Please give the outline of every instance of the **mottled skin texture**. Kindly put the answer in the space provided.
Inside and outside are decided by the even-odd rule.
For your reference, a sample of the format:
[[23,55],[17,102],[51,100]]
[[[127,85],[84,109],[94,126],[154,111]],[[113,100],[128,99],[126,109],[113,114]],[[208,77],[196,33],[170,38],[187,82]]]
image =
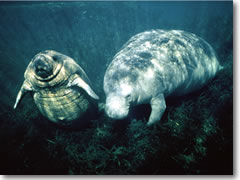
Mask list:
[[221,67],[220,66],[213,49],[207,42],[193,34],[187,32],[174,30],[170,31],[160,30],[153,30],[140,33],[132,37],[114,57],[106,71],[104,78],[104,89],[106,96],[106,105],[105,109],[108,116],[115,119],[120,119],[124,118],[128,115],[130,107],[139,104],[150,103],[152,110],[147,124],[150,125],[161,119],[166,107],[165,100],[166,96],[180,96],[201,88],[213,77]]
[[[53,122],[57,123],[65,121],[70,121],[75,120],[85,113],[89,106],[89,100],[85,97],[89,95],[89,96],[95,99],[98,99],[98,97],[90,87],[90,82],[87,76],[80,66],[72,59],[67,56],[52,50],[48,50],[38,54],[32,59],[25,72],[24,77],[25,79],[21,88],[17,96],[16,101],[14,108],[16,108],[20,101],[27,92],[32,92],[34,101],[42,114],[46,117]],[[84,90],[86,93],[82,94]]]

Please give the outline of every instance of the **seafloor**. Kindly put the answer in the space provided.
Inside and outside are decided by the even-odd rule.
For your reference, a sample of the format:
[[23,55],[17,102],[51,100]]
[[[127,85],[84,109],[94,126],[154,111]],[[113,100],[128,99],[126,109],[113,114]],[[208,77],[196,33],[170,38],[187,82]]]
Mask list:
[[[0,174],[142,174],[233,174],[233,168],[233,18],[231,2],[184,2],[154,2],[150,3],[128,2],[111,2],[37,3],[6,3],[0,2],[0,82],[1,86],[0,111]],[[93,82],[94,88],[101,98],[99,103],[104,103],[105,99],[102,87],[104,73],[108,64],[120,48],[132,35],[146,30],[157,29],[180,29],[195,33],[210,43],[217,52],[220,63],[225,67],[209,84],[199,91],[186,96],[175,99],[167,99],[167,109],[161,121],[153,126],[147,128],[146,124],[151,108],[147,105],[139,106],[132,110],[131,118],[121,121],[113,121],[106,117],[101,107],[91,118],[81,121],[89,121],[84,126],[77,128],[63,128],[51,123],[41,115],[34,103],[30,94],[25,97],[15,112],[12,107],[17,93],[23,80],[23,74],[28,63],[35,54],[46,49],[53,49],[68,55],[76,60],[83,68]]]

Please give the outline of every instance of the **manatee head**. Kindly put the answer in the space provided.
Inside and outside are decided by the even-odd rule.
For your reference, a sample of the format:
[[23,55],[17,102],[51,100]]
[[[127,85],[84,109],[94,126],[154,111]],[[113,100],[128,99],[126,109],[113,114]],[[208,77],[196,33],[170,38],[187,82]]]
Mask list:
[[114,86],[117,87],[115,90],[108,93],[106,93],[106,104],[105,109],[106,113],[110,118],[117,119],[123,119],[127,117],[128,115],[133,93],[132,92],[133,89],[131,83],[124,81],[120,81],[118,85]]
[[52,76],[53,70],[53,65],[51,61],[52,60],[50,60],[43,55],[40,55],[36,57],[33,62],[34,64],[34,70],[36,75],[42,78],[46,78],[50,76],[51,74]]
[[129,102],[127,97],[120,96],[116,95],[111,95],[106,98],[106,103],[105,110],[108,117],[115,119],[122,119],[126,118],[129,112],[130,103]]
[[32,61],[32,66],[37,79],[41,80],[45,80],[49,79],[57,74],[59,70],[60,70],[58,66],[61,64],[62,64],[61,58],[61,54],[55,51],[51,51],[50,50],[39,53],[35,56]]

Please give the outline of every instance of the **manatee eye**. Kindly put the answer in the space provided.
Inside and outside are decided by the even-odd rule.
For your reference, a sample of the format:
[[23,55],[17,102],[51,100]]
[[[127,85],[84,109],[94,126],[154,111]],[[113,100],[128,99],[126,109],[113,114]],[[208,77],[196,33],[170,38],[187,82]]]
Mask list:
[[59,56],[55,55],[51,58],[55,61],[58,61],[59,60]]

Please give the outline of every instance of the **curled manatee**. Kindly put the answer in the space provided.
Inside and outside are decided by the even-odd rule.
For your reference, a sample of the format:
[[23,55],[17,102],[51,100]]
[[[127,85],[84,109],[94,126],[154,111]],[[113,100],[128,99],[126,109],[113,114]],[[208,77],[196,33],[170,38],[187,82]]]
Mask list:
[[92,89],[90,81],[86,74],[80,66],[71,58],[65,55],[55,51],[51,50],[47,50],[39,53],[33,57],[26,70],[24,74],[24,81],[20,90],[18,93],[14,107],[14,109],[16,108],[26,93],[32,92],[34,101],[43,116],[47,117],[51,121],[57,123],[68,122],[79,118],[88,110],[89,106],[89,99],[100,99]]

